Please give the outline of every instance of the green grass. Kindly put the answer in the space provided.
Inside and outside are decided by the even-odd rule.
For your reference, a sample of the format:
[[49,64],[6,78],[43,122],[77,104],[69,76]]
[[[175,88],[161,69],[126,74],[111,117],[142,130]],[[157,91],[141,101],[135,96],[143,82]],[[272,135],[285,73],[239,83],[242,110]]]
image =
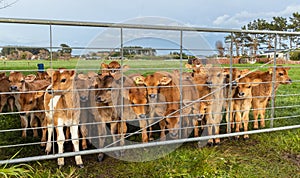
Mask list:
[[[124,161],[110,157],[106,157],[102,164],[96,161],[97,155],[82,155],[85,169],[79,169],[75,167],[74,157],[66,158],[66,164],[62,169],[58,169],[56,160],[47,160],[27,163],[29,166],[19,165],[6,165],[6,167],[0,167],[0,174],[13,169],[18,170],[22,168],[26,175],[14,176],[33,177],[223,177],[280,177],[284,178],[289,177],[300,177],[300,129],[292,130],[250,135],[250,140],[245,141],[241,139],[240,140],[222,139],[222,144],[217,147],[206,147],[198,148],[196,143],[185,143],[174,151],[158,159],[152,161],[138,162],[130,162]],[[274,120],[274,127],[293,125],[299,125],[300,121],[299,117],[291,117],[300,115],[300,100],[299,96],[300,84],[297,80],[300,80],[300,65],[294,65],[289,73],[290,77],[295,81],[292,85],[281,85],[277,93],[276,102],[276,107],[285,107],[274,110],[276,118],[283,117],[287,118]],[[128,72],[133,73],[137,72],[144,74],[153,72],[153,68],[174,68],[183,64],[177,61],[158,61],[137,60],[133,61],[124,61],[123,64],[129,65],[131,69],[142,68],[146,70],[132,70]],[[44,155],[44,152],[40,149],[39,145],[30,146],[7,148],[0,149],[0,160],[9,159],[18,152],[16,158],[31,156]],[[68,61],[52,61],[53,68],[57,68],[62,67],[66,68],[89,69],[98,69],[102,61],[81,61],[72,60]],[[5,65],[0,64],[0,70],[36,70],[37,63],[43,62],[46,69],[50,66],[49,61],[7,61]],[[20,137],[21,131],[15,132],[0,133],[0,145],[27,143],[36,142],[40,140],[32,138],[32,133],[30,130],[26,141]],[[0,115],[0,130],[7,129],[15,129],[20,127],[20,122],[17,116]],[[149,153],[149,149],[143,150],[138,149],[131,152],[133,157],[144,156]],[[156,147],[155,150],[162,154],[164,153],[162,147]],[[238,65],[247,68],[252,66]],[[268,120],[267,127],[271,124]],[[270,116],[269,110],[266,116]]]

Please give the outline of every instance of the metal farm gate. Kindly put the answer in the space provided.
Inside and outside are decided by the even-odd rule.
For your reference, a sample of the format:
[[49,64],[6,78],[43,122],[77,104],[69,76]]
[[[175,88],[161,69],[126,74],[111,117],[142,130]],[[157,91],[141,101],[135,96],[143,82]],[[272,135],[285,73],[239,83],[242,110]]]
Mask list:
[[[10,35],[21,39],[32,38],[36,35],[42,37],[41,42],[44,46],[23,43],[11,45],[5,36],[0,35],[1,48],[15,48],[15,53],[11,53],[10,58],[14,59],[12,54],[20,55],[20,48],[36,48],[49,50],[48,57],[31,57],[28,61],[24,62],[22,68],[13,68],[17,61],[13,60],[6,60],[7,55],[1,57],[1,73],[5,72],[7,76],[12,70],[24,73],[24,75],[35,74],[47,68],[66,68],[77,71],[75,73],[99,72],[101,63],[108,63],[114,61],[118,61],[122,67],[113,70],[119,71],[121,76],[120,82],[107,88],[100,88],[94,87],[75,89],[74,91],[83,91],[96,92],[100,90],[109,90],[118,94],[112,96],[114,106],[86,105],[79,108],[64,108],[67,109],[80,109],[82,113],[88,112],[78,126],[87,128],[87,139],[90,144],[88,149],[75,152],[70,149],[61,154],[57,153],[55,146],[56,139],[54,133],[52,139],[52,153],[47,155],[38,149],[41,143],[40,138],[32,138],[33,127],[22,128],[19,122],[22,111],[9,111],[6,105],[0,115],[0,155],[5,153],[6,159],[0,160],[0,164],[24,162],[100,153],[100,152],[129,161],[139,161],[155,159],[159,155],[164,155],[185,142],[199,142],[199,146],[205,146],[209,139],[224,138],[249,134],[251,140],[251,134],[261,133],[300,128],[300,112],[298,108],[300,104],[300,98],[298,90],[299,80],[296,73],[299,69],[299,65],[292,61],[279,56],[283,53],[287,55],[293,50],[292,46],[284,51],[280,50],[281,40],[291,41],[299,38],[300,32],[266,31],[258,31],[230,29],[187,27],[180,25],[147,25],[123,23],[105,23],[49,20],[0,18],[1,30],[6,32],[12,29],[19,29],[23,33]],[[209,68],[228,69],[228,80],[233,82],[233,66],[240,69],[250,69],[247,75],[258,70],[266,71],[270,68],[275,70],[280,63],[289,68],[289,74],[292,81],[292,85],[280,85],[279,89],[275,91],[278,83],[276,73],[272,72],[272,90],[266,110],[266,128],[253,129],[253,107],[250,113],[249,130],[245,132],[235,132],[231,127],[231,123],[225,121],[226,114],[233,109],[229,104],[229,111],[222,109],[217,112],[219,105],[212,108],[212,112],[216,111],[223,119],[211,125],[220,125],[220,134],[207,134],[207,129],[210,125],[201,122],[206,115],[195,112],[186,112],[186,110],[192,110],[195,103],[207,102],[206,97],[226,88],[232,89],[232,82],[225,83],[221,82],[218,89],[199,98],[195,96],[189,88],[185,93],[189,93],[191,98],[186,102],[184,92],[186,87],[194,87],[198,84],[187,85],[184,80],[184,76],[193,69],[187,69],[186,65],[189,61],[191,66],[196,65],[191,62],[195,57],[201,60],[201,65]],[[156,114],[153,118],[147,113],[140,117],[133,116],[135,103],[125,101],[130,87],[125,83],[131,74],[139,73],[146,77],[155,72],[168,72],[173,75],[174,69],[178,73],[178,79],[176,85],[181,94],[179,96],[180,100],[175,102],[180,106],[178,110],[166,111],[165,105],[172,104],[163,99],[158,103],[147,101],[147,109],[153,105],[158,104],[162,114]],[[269,54],[261,54],[266,58],[238,58],[234,57],[238,50],[235,39],[237,35],[247,35],[255,39],[261,36],[269,36],[274,48]],[[94,39],[86,46],[70,47],[73,52],[77,52],[79,60],[75,65],[71,60],[64,60],[70,56],[60,55],[60,59],[54,54],[70,48],[66,46],[58,46],[53,44],[68,42],[66,41],[71,33],[78,34],[78,38],[83,34],[95,34],[95,31],[102,31],[97,37],[89,36]],[[104,134],[99,134],[97,126],[103,123],[94,119],[91,111],[102,107],[107,108],[112,107],[116,110],[118,117],[128,117],[127,124],[127,133],[122,136],[126,139],[124,144],[120,144],[120,137],[123,133],[124,126],[120,120],[106,121]],[[160,139],[160,131],[159,123],[175,116],[174,112],[179,116],[179,127],[166,127],[166,135],[165,139]],[[210,35],[215,36],[221,35],[229,37],[227,46],[211,47],[204,37],[210,38]],[[142,144],[141,135],[143,131],[139,124],[140,119],[147,122],[146,128],[147,136],[152,131],[154,139]],[[230,103],[235,99],[230,97],[216,98],[211,97],[209,101],[219,100]],[[194,120],[198,121],[199,136],[194,137]],[[110,127],[113,123],[117,123],[117,133],[110,132]],[[247,46],[252,51],[256,51],[258,47],[253,39],[251,47]],[[11,95],[11,91],[1,91],[1,104],[3,100],[2,96]],[[28,133],[27,138],[21,138],[21,133],[25,129]],[[174,130],[178,133],[176,140],[170,138]],[[99,146],[99,137],[105,140],[105,144]],[[27,27],[40,29],[42,30],[36,33]],[[19,149],[23,153],[11,159]],[[119,157],[120,150],[125,150],[125,155]],[[215,55],[222,52],[226,58]],[[39,124],[39,134],[43,127]],[[38,110],[32,110],[31,113],[38,113]],[[35,93],[35,91],[29,91],[26,93]],[[133,57],[127,60],[126,56]],[[145,85],[139,85],[143,89]],[[190,121],[186,124],[186,118]],[[35,67],[38,62],[39,68]],[[154,119],[151,123],[149,119]],[[116,99],[121,96],[120,100]]]

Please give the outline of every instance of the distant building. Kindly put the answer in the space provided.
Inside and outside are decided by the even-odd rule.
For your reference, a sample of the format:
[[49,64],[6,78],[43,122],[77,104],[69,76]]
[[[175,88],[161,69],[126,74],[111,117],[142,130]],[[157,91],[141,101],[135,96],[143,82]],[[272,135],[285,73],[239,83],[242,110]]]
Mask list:
[[[289,52],[288,50],[278,50],[277,49],[276,54],[276,58],[285,59],[283,60],[288,60],[290,59]],[[275,56],[275,50],[269,50],[265,51],[261,52],[263,53],[256,55],[260,57],[273,58],[275,57],[274,54]]]

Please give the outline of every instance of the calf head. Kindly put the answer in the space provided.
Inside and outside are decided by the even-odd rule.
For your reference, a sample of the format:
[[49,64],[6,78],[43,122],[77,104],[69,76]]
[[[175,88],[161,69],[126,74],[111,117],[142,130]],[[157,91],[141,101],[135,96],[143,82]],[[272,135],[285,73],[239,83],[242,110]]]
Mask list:
[[149,101],[150,100],[156,99],[159,92],[159,86],[167,86],[171,83],[172,79],[170,76],[167,76],[161,73],[157,72],[151,75],[148,75],[144,80],[144,85],[145,85],[147,89]]
[[[291,78],[288,76],[288,72],[290,69],[290,67],[277,66],[276,69],[276,82],[280,84],[291,84],[292,82]],[[274,68],[270,67],[272,68],[268,68],[270,69],[268,70],[271,75],[274,70]]]
[[43,96],[44,94],[44,92],[31,92],[29,93],[21,93],[19,99],[18,97],[18,101],[20,104],[22,113],[19,114],[22,115],[28,115],[29,113],[29,111],[31,111],[36,108],[37,104],[37,99]]
[[10,91],[24,91],[25,89],[25,83],[27,82],[31,82],[35,80],[36,78],[36,76],[32,74],[30,74],[26,76],[25,76],[20,72],[16,72],[12,71],[10,74],[8,79],[10,84]]
[[97,80],[97,88],[96,95],[95,99],[97,103],[111,103],[112,101],[112,87],[114,80],[114,78],[110,75],[108,75],[103,77],[99,77],[95,80]]
[[146,105],[148,101],[147,98],[147,92],[145,88],[139,88],[133,87],[129,89],[128,94],[128,100],[130,101],[131,105],[131,107],[136,115],[140,118],[145,118],[146,116]]
[[87,102],[88,100],[90,89],[94,87],[95,85],[95,81],[94,77],[96,75],[94,72],[94,75],[91,73],[87,73],[89,74],[77,74],[79,75],[75,78],[75,82],[76,88],[78,91],[80,97],[80,101],[83,102]]
[[64,93],[69,92],[73,89],[74,85],[74,80],[76,73],[74,70],[61,69],[55,70],[48,69],[47,71],[48,75],[52,78],[51,82],[52,82],[48,89],[47,89],[49,94],[51,94],[60,95]]
[[180,117],[180,113],[173,109],[169,110],[165,113],[165,115],[166,126],[169,130],[169,134],[170,138],[174,139],[178,139],[178,135],[180,127],[179,125]]
[[209,88],[217,88],[221,86],[222,84],[223,86],[224,80],[224,72],[222,68],[216,67],[210,67],[207,71],[207,78],[206,83]]
[[251,93],[252,91],[252,87],[255,86],[259,85],[260,82],[262,82],[262,80],[258,78],[254,78],[244,77],[240,79],[237,87],[236,93],[237,97],[242,98],[246,98],[252,95]]
[[[233,88],[237,87],[237,85],[239,81],[239,79],[248,73],[250,71],[247,69],[240,70],[237,68],[232,68],[232,84],[231,82]],[[230,80],[230,68],[225,68],[223,73],[224,73],[225,77],[225,83],[228,84],[229,84]]]

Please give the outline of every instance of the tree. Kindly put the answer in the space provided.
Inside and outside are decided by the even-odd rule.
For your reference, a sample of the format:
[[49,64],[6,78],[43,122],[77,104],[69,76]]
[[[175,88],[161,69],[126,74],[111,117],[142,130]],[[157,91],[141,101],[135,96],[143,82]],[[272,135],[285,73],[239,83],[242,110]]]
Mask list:
[[216,44],[215,45],[217,50],[219,54],[218,56],[220,57],[224,57],[224,53],[225,49],[223,46],[223,45],[222,41],[216,41]]
[[60,44],[60,46],[61,48],[57,51],[60,57],[64,59],[70,59],[72,51],[72,48],[66,44]]

